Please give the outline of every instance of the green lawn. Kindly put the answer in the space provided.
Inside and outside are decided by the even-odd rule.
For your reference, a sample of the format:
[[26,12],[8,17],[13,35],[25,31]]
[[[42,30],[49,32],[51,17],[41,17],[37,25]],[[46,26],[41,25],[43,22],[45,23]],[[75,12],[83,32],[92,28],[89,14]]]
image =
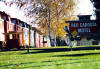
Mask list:
[[[0,69],[100,69],[100,50],[95,50],[97,49],[91,50],[80,50],[78,49],[74,51],[69,51],[69,47],[68,50],[64,47],[62,48],[58,47],[60,48],[55,47],[57,48],[45,48],[37,49],[31,48],[30,53],[31,54],[27,54],[27,50],[14,51],[10,51],[0,52]],[[75,49],[77,48],[76,46]]]

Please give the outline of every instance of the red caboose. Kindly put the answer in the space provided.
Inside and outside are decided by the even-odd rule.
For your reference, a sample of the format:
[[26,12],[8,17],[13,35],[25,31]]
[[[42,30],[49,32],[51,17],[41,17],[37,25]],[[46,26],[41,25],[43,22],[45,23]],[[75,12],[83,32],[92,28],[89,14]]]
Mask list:
[[4,12],[0,12],[0,17],[1,21],[0,22],[0,27],[1,25],[0,29],[1,33],[0,31],[1,36],[0,34],[0,40],[2,43],[3,48],[7,47],[5,46],[7,45],[5,45],[7,41],[9,38],[9,36],[4,34],[8,32],[8,29],[9,17],[11,17]]
[[17,33],[18,26],[17,28],[18,23],[18,19],[14,18],[10,18],[12,19],[9,18],[8,32],[4,34],[8,36],[7,42],[6,43],[6,47],[10,49],[13,48],[19,48],[17,49],[21,48],[19,46],[19,38],[18,40],[19,35],[18,34],[20,33]]

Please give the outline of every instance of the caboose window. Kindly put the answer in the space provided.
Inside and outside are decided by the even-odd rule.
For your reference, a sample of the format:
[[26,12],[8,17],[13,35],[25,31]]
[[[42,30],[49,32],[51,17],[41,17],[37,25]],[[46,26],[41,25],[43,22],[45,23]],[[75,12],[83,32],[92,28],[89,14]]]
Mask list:
[[23,24],[22,21],[21,23],[20,21],[19,24],[22,28]]
[[11,33],[9,36],[10,39],[13,39],[13,35]]
[[12,23],[16,24],[16,20],[11,20]]
[[5,15],[4,14],[1,18],[4,20],[6,20],[7,19]]
[[26,28],[30,29],[29,28],[31,27],[27,24],[26,23]]
[[26,27],[26,25],[23,21],[23,27]]
[[25,27],[25,24],[23,24],[23,27]]
[[24,22],[20,21],[19,24],[21,27],[25,27]]
[[28,28],[29,30],[29,26],[25,26]]

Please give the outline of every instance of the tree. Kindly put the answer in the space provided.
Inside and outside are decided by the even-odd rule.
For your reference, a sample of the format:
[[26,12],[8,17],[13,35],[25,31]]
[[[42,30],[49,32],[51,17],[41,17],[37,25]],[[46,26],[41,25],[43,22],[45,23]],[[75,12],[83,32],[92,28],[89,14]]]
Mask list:
[[[97,35],[95,38],[97,39],[95,40],[100,40],[99,36],[100,38],[100,0],[91,0],[91,1],[93,4],[95,8],[96,20],[98,28],[98,32],[96,33]],[[99,38],[96,38],[97,36]]]
[[100,26],[100,20],[99,22],[100,18],[100,0],[91,0],[91,1],[96,9],[95,10],[96,18],[99,28]]
[[[63,33],[63,31],[60,30],[64,29],[62,27],[60,27],[62,25],[60,24],[60,20],[62,20],[65,16],[68,16],[69,17],[69,16],[72,16],[73,12],[74,12],[74,9],[76,9],[74,8],[76,4],[75,3],[73,0],[53,0],[54,1],[46,0],[46,1],[44,1],[42,0],[43,2],[42,3],[45,4],[46,7],[45,9],[46,9],[46,12],[43,13],[46,15],[46,17],[43,16],[43,14],[41,18],[43,17],[42,21],[39,22],[42,22],[44,20],[44,17],[46,22],[45,22],[45,25],[47,25],[46,27],[43,28],[43,27],[41,28],[44,29],[44,32],[45,30],[47,31],[48,29],[47,29],[47,26],[49,27],[49,29],[51,29],[52,34],[51,35],[52,37],[50,37],[52,39],[54,38],[55,41],[55,46],[56,46],[56,37],[57,37],[61,35],[61,33]],[[51,25],[51,28],[48,26],[49,24],[47,24],[48,23],[48,17],[47,17],[49,13],[50,12],[50,25]],[[49,11],[49,8],[51,9],[51,12]],[[60,34],[58,32],[61,31]],[[44,25],[41,25],[41,26],[44,26]],[[48,32],[45,32],[48,33]],[[48,13],[46,14],[46,13]],[[43,22],[44,23],[44,22]],[[65,22],[64,22],[65,23]]]
[[[56,45],[56,37],[62,37],[64,35],[65,31],[64,32],[63,28],[65,25],[64,19],[66,19],[66,17],[71,20],[73,19],[72,14],[74,14],[74,10],[76,7],[76,3],[77,5],[76,1],[78,0],[28,0],[30,1],[26,0],[15,0],[17,4],[20,9],[24,9],[26,16],[31,19],[30,23],[34,24],[34,23],[38,24],[39,28],[42,32],[44,36],[50,36],[50,39],[55,39],[55,47]],[[48,22],[48,18],[50,19]]]
[[100,19],[100,15],[99,17],[100,13],[99,15],[100,11],[100,1],[98,0],[91,0],[93,4],[96,9],[95,11],[96,15],[96,18],[99,19]]

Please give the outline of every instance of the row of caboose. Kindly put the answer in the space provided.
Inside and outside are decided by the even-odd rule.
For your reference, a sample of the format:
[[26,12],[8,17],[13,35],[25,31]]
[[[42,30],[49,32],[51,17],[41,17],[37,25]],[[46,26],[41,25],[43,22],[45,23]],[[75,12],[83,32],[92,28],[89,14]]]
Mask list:
[[37,48],[50,46],[50,44],[48,43],[50,43],[48,38],[47,38],[40,34],[41,32],[34,27],[33,27],[30,25],[16,18],[12,18],[4,12],[0,12],[0,48],[2,45],[2,48],[14,48],[27,47],[28,46]]

